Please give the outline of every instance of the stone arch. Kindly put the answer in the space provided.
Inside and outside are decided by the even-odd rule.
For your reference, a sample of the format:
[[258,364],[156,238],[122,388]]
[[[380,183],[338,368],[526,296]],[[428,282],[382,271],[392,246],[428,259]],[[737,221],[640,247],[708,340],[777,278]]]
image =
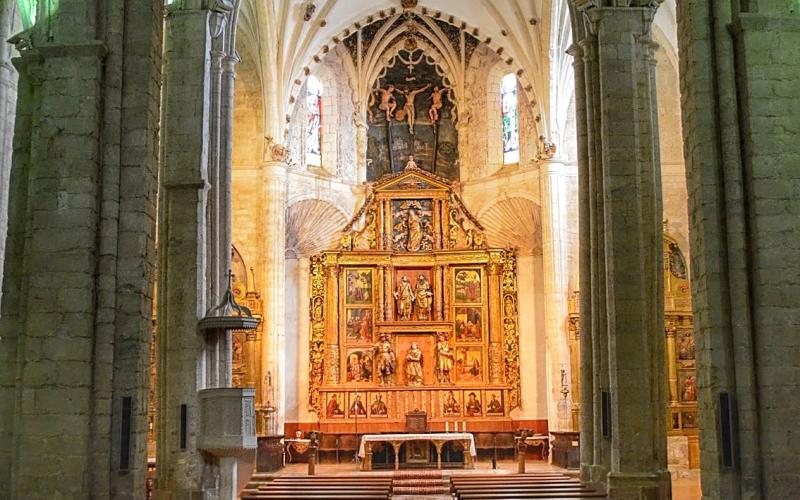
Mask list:
[[529,199],[521,197],[509,197],[492,205],[481,213],[479,221],[485,228],[487,239],[490,245],[505,247],[509,246],[517,248],[520,255],[540,255],[542,251],[541,209],[539,205]]
[[341,229],[347,224],[347,217],[343,211],[331,203],[318,199],[307,199],[293,204],[287,207],[286,216],[286,258],[293,258],[309,257],[324,250],[334,248],[338,240]]

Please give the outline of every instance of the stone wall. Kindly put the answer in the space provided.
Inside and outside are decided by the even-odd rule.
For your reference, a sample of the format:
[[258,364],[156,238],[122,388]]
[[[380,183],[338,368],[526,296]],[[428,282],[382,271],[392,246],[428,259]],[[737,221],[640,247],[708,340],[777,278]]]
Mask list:
[[[731,10],[731,4],[713,3],[711,9],[698,3],[678,2],[678,11],[683,133],[689,200],[692,255],[692,279],[698,366],[698,397],[703,495],[710,498],[791,498],[800,488],[798,434],[789,423],[800,421],[800,363],[800,339],[796,334],[800,321],[800,301],[797,278],[800,267],[800,198],[796,195],[800,180],[800,157],[796,141],[799,132],[800,98],[797,83],[800,73],[800,13],[792,1],[758,1],[758,13],[749,11],[751,4],[741,3],[740,10]],[[729,393],[734,404],[727,416],[720,413],[720,397]],[[731,419],[732,433],[723,433],[723,421]],[[724,443],[730,443],[731,461],[727,463]]]
[[[38,18],[50,28],[33,27],[30,47],[14,62],[21,73],[12,170],[8,236],[0,341],[0,497],[7,498],[58,496],[66,498],[143,498],[145,488],[148,378],[152,292],[155,260],[154,243],[162,21],[161,4],[139,0],[112,0],[103,2],[61,1],[60,9],[47,20],[42,10]],[[131,397],[129,465],[122,465],[120,438],[123,397]]]

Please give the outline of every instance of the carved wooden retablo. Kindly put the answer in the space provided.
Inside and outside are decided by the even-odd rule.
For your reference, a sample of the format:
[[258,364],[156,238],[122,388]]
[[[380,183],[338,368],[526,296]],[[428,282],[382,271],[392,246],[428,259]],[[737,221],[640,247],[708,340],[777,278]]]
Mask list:
[[386,176],[368,189],[366,201],[343,230],[339,247],[311,258],[309,401],[311,409],[317,412],[323,429],[336,430],[358,418],[360,430],[404,431],[406,413],[416,410],[426,413],[430,422],[461,420],[509,420],[509,412],[520,405],[519,347],[516,264],[515,251],[488,247],[482,227],[466,208],[447,180],[422,170],[410,160],[403,172]]

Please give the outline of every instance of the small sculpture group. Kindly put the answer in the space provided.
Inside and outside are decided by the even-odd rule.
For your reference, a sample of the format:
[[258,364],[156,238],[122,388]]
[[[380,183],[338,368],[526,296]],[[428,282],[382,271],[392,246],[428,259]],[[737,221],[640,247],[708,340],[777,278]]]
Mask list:
[[407,321],[411,320],[414,310],[416,309],[417,319],[423,321],[429,320],[431,316],[432,299],[433,295],[431,286],[427,279],[424,275],[419,275],[416,285],[413,289],[407,275],[402,277],[393,295],[396,301],[397,307],[397,318],[402,321]]
[[[375,354],[375,369],[380,385],[392,385],[396,367],[396,357],[388,333],[382,333],[378,342],[374,345],[373,350]],[[448,334],[440,331],[437,335],[437,342],[435,347],[436,357],[436,365],[435,369],[436,379],[439,384],[452,384],[452,372],[455,361],[455,356],[448,339]],[[412,342],[406,354],[404,373],[406,384],[410,386],[423,386],[423,373],[424,355],[417,342]]]
[[[378,94],[380,101],[377,108],[384,113],[388,123],[394,118],[400,121],[406,120],[410,132],[413,136],[416,122],[416,114],[415,101],[417,95],[431,88],[432,84],[428,83],[422,87],[415,89],[409,87],[403,90],[392,84],[387,85],[386,89],[378,87],[372,91]],[[445,87],[433,86],[430,98],[431,103],[428,110],[428,114],[431,125],[435,127],[440,117],[440,110],[443,106],[442,99],[444,94],[451,89]],[[395,92],[403,95],[405,99],[402,107],[399,111]],[[374,95],[370,94],[370,107],[374,102]],[[369,118],[372,122],[372,116],[370,111]]]

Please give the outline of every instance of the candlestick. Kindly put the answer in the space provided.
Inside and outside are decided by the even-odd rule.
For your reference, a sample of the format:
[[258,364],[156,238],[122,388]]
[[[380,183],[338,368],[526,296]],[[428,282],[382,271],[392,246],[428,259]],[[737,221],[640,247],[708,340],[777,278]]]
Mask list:
[[449,433],[449,423],[447,420],[445,423],[445,432]]

